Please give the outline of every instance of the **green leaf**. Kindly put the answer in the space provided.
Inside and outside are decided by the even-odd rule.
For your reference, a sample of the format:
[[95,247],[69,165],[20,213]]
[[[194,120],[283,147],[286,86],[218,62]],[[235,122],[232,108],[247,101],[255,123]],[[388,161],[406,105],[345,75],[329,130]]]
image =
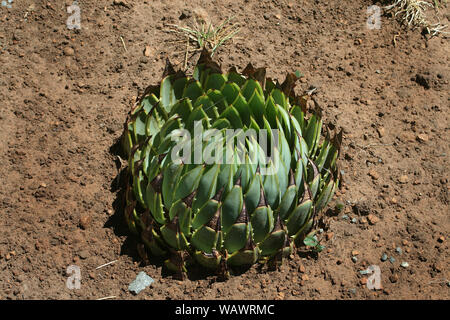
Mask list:
[[234,72],[230,72],[228,75],[228,80],[230,83],[234,83],[236,84],[240,87],[242,87],[246,81],[246,78],[243,76]]
[[194,232],[192,236],[192,245],[199,250],[206,253],[211,253],[213,248],[215,248],[215,246],[217,239],[217,233],[212,229],[206,226],[204,226],[199,229],[195,231]]
[[203,127],[208,127],[209,121],[208,115],[207,115],[203,109],[202,105],[200,105],[193,110],[185,124],[185,129],[189,130],[192,134],[194,127],[194,125],[196,121],[202,121],[203,125]]
[[238,129],[243,128],[243,125],[238,111],[231,105],[222,113],[221,118],[226,118],[230,123],[232,127],[228,129],[233,129],[231,128]]
[[175,93],[171,80],[171,76],[167,76],[169,77],[164,78],[161,84],[160,93],[161,100],[160,101],[161,106],[164,108],[167,113],[170,113],[172,106],[176,103],[177,99]]
[[219,202],[216,200],[212,199],[208,201],[198,210],[198,211],[195,215],[192,224],[192,228],[195,230],[199,228],[199,227],[208,223],[212,220],[219,208]]
[[261,177],[262,176],[258,173],[253,176],[252,180],[244,197],[246,205],[247,211],[251,214],[252,214],[258,205],[260,200]]
[[277,109],[274,101],[272,97],[270,97],[266,100],[265,111],[265,116],[269,123],[271,128],[275,128],[277,127],[276,123],[277,113]]
[[146,191],[146,201],[151,213],[154,220],[160,224],[165,224],[164,209],[162,201],[161,193],[157,193],[152,186],[151,183],[148,183]]
[[171,112],[170,116],[177,114],[180,116],[183,122],[186,122],[191,114],[193,109],[191,101],[188,99],[184,99],[182,100],[181,100],[173,106]]
[[304,226],[308,218],[313,204],[311,200],[306,200],[295,208],[293,212],[290,215],[286,223],[287,228],[290,236],[291,235],[296,234],[299,229],[303,226]]
[[284,220],[286,216],[290,211],[292,207],[295,202],[296,197],[297,189],[295,185],[290,185],[284,194],[282,199],[278,208],[278,212],[280,216],[280,218]]
[[315,247],[319,244],[317,240],[314,235],[308,235],[303,241],[305,245],[311,247]]
[[183,98],[188,98],[192,101],[196,101],[198,97],[202,96],[204,93],[202,89],[201,85],[199,81],[196,81],[189,83],[184,90],[183,94]]
[[194,104],[194,109],[198,107],[202,107],[203,110],[207,115],[210,119],[214,120],[219,116],[217,108],[215,106],[213,101],[207,95],[203,95],[196,100]]
[[[162,190],[165,208],[168,210],[172,207],[173,197],[175,190],[177,181],[178,181],[183,169],[183,166],[177,164],[171,163],[163,170],[163,177]],[[157,160],[157,158],[154,159]]]
[[216,90],[209,90],[207,93],[208,97],[213,101],[215,107],[216,106],[217,108],[220,115],[228,106],[228,104],[225,97],[224,96],[220,91]]
[[261,251],[261,255],[264,256],[268,256],[272,255],[276,253],[283,248],[286,238],[286,233],[284,230],[280,230],[272,233],[259,245],[259,247]]
[[227,119],[218,119],[212,124],[211,128],[214,128],[218,130],[225,129],[229,129],[231,126],[231,124],[229,120]]
[[236,221],[242,209],[243,203],[243,199],[241,186],[235,185],[231,190],[226,196],[221,208],[222,218],[222,229],[226,234],[231,227]]
[[183,98],[183,94],[184,90],[188,83],[188,78],[184,77],[180,77],[182,78],[179,78],[173,82],[173,87],[176,99],[179,100]]
[[250,114],[249,107],[244,97],[243,97],[240,93],[233,102],[232,104],[236,109],[238,111],[243,124],[247,126],[250,124]]
[[218,177],[220,170],[219,165],[214,165],[206,171],[201,178],[199,185],[197,194],[193,203],[193,209],[200,208],[210,199],[216,194],[216,189]]
[[204,169],[203,166],[199,165],[197,167],[191,170],[182,176],[182,177],[176,188],[175,195],[175,199],[182,199],[186,197],[191,194],[194,190],[196,190],[198,185]]
[[230,230],[226,233],[223,246],[230,253],[236,252],[244,247],[246,243],[249,236],[248,227],[245,223],[238,223],[231,226]]
[[279,104],[285,110],[287,110],[288,109],[286,97],[283,92],[278,89],[274,89],[271,93],[271,97],[272,97],[275,103],[275,104]]
[[256,91],[260,96],[264,96],[264,93],[259,82],[252,79],[248,79],[245,83],[241,90],[242,94],[245,98],[248,101],[254,94]]
[[253,213],[251,217],[251,223],[254,235],[254,241],[258,243],[262,241],[272,231],[274,224],[273,211],[268,207],[258,207]]
[[177,216],[180,219],[178,219],[180,230],[180,232],[187,236],[190,234],[191,217],[190,210],[183,201],[182,199],[178,199],[172,206],[169,211],[169,217],[171,221]]
[[243,266],[255,264],[259,257],[259,251],[257,247],[256,247],[252,250],[248,250],[238,251],[231,254],[227,260],[227,265],[234,266]]
[[264,176],[264,184],[263,182],[265,197],[266,195],[266,200],[272,209],[276,209],[278,207],[280,200],[280,188],[278,176],[275,174],[271,175],[268,175]]
[[248,102],[249,107],[251,112],[253,116],[256,120],[259,126],[262,127],[263,125],[263,118],[265,110],[265,105],[263,95],[259,95],[259,94],[256,90]]
[[223,94],[228,104],[232,104],[236,99],[240,92],[240,89],[238,85],[234,83],[229,83],[225,85],[225,86],[222,90],[222,94]]
[[226,75],[214,73],[209,75],[206,81],[205,88],[206,91],[210,89],[216,90],[220,90],[223,88],[227,81]]

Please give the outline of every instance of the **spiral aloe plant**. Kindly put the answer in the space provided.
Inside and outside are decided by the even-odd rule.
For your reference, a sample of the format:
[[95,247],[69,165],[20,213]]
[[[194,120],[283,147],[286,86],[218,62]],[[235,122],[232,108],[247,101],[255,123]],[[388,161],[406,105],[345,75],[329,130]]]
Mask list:
[[[289,74],[281,85],[266,77],[264,68],[254,69],[250,63],[241,74],[234,68],[224,74],[220,66],[211,59],[208,52],[204,49],[191,77],[180,71],[176,72],[168,61],[161,84],[148,87],[132,109],[125,125],[123,145],[128,155],[128,179],[125,216],[129,227],[139,235],[151,254],[165,256],[167,267],[177,272],[186,271],[186,262],[195,261],[205,267],[226,272],[229,266],[251,265],[259,261],[277,261],[292,252],[295,245],[301,245],[306,235],[315,225],[318,215],[329,203],[339,183],[337,162],[342,134],[338,134],[331,138],[329,132],[322,136],[321,114],[317,107],[311,114],[305,109],[308,95],[296,96],[293,89],[297,78],[296,74]],[[263,133],[270,139],[265,147],[254,137]]]

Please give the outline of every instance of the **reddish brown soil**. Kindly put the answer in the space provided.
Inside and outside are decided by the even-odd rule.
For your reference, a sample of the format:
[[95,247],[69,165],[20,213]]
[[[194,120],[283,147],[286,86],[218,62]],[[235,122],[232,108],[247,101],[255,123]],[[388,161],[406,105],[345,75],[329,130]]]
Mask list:
[[[95,299],[109,296],[124,299],[449,299],[449,176],[449,39],[444,37],[427,39],[417,31],[405,31],[389,17],[383,17],[381,30],[366,29],[366,9],[373,1],[239,0],[211,1],[203,7],[214,22],[234,14],[241,27],[240,35],[219,50],[217,57],[226,69],[232,65],[243,66],[250,62],[257,66],[267,66],[269,76],[282,78],[284,73],[299,70],[306,74],[297,90],[305,90],[311,85],[318,87],[317,99],[323,107],[326,121],[344,129],[344,143],[341,164],[345,174],[344,189],[336,197],[347,203],[345,211],[332,219],[327,233],[333,233],[320,256],[296,255],[275,273],[254,268],[225,282],[218,282],[215,277],[195,273],[182,282],[165,275],[158,262],[142,267],[136,248],[136,240],[129,236],[123,223],[116,179],[120,165],[114,153],[114,143],[120,135],[126,115],[137,93],[160,79],[166,55],[182,63],[184,46],[171,43],[175,35],[166,32],[168,23],[187,24],[204,1],[128,1],[129,6],[114,5],[112,0],[80,1],[82,29],[78,31],[66,28],[66,1],[15,1],[10,10],[0,6],[0,161],[0,299]],[[363,283],[359,271],[373,264],[380,266],[383,290],[371,291]],[[136,297],[127,291],[128,285],[142,269],[157,281]],[[66,268],[72,264],[81,266],[81,290],[66,289]],[[422,75],[429,88],[415,82],[416,73]],[[384,252],[396,259],[393,263],[379,260]],[[449,10],[442,12],[443,22],[448,22]],[[100,269],[95,267],[114,260],[119,261]],[[150,57],[142,54],[146,46],[150,46]],[[359,252],[356,263],[351,258],[354,250]],[[404,261],[410,263],[407,269],[399,265]],[[395,252],[396,246],[402,248],[402,255]],[[375,224],[367,223],[368,214]],[[186,19],[178,20],[184,11]]]

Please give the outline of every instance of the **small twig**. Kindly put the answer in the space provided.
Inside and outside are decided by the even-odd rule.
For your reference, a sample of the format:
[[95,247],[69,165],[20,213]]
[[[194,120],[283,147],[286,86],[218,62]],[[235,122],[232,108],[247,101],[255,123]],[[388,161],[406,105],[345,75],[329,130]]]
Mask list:
[[186,51],[184,65],[184,70],[188,69],[187,68],[188,59],[189,47],[189,36],[187,36]]
[[396,39],[396,38],[400,36],[400,32],[398,32],[395,36],[394,34],[393,41],[394,47],[396,47],[397,46]]
[[360,148],[365,150],[366,149],[372,147],[388,146],[392,146],[394,144],[392,143],[388,144],[369,144],[365,146],[355,145],[358,146]]
[[445,279],[436,279],[438,280],[433,280],[429,282],[428,281],[428,286],[429,284],[438,283],[449,282],[449,280]]
[[116,298],[116,296],[107,296],[109,297],[105,297],[97,299],[97,301],[102,300],[104,300]]
[[124,49],[125,51],[126,53],[127,51],[127,50],[124,40],[122,36],[120,36],[121,41]]
[[97,267],[96,266],[96,270],[112,264],[118,261],[119,260],[115,260],[104,264]]

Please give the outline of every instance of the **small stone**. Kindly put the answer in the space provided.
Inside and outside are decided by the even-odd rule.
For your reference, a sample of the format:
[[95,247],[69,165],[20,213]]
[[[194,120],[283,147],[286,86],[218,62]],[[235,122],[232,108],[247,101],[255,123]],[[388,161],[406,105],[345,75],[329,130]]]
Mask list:
[[401,265],[404,269],[405,268],[409,267],[409,263],[407,262],[402,262]]
[[407,175],[403,175],[399,177],[398,180],[401,184],[406,184],[409,180],[408,176]]
[[90,224],[92,220],[91,216],[89,215],[82,215],[80,218],[79,224],[82,229],[86,230]]
[[299,267],[299,272],[304,273],[305,273],[306,270],[303,264],[300,264]]
[[151,48],[148,44],[145,48],[144,52],[144,56],[149,57],[150,57],[151,53]]
[[366,285],[368,280],[368,279],[364,277],[360,279],[360,284],[362,285]]
[[75,53],[73,48],[69,47],[65,47],[63,51],[66,56],[73,56],[74,54]]
[[429,80],[430,82],[429,78],[424,76],[425,75],[420,74],[416,74],[416,78],[415,76],[414,81],[426,89],[430,89],[430,85]]
[[427,134],[418,134],[417,136],[417,140],[420,142],[427,142],[429,139]]
[[372,179],[377,180],[379,179],[379,174],[373,169],[371,170],[370,170],[368,174],[369,174],[369,175]]
[[147,287],[151,285],[154,281],[154,280],[143,271],[141,271],[137,276],[135,280],[129,285],[128,290],[134,293],[134,294],[138,294]]
[[11,259],[11,256],[8,252],[5,256],[5,258],[7,261]]
[[440,243],[443,243],[445,241],[445,237],[444,236],[440,236],[437,241]]
[[391,256],[389,259],[390,262],[393,263],[397,260],[395,258]]
[[368,220],[371,225],[373,225],[377,223],[378,221],[379,223],[379,218],[372,214],[369,214],[367,217]]
[[399,276],[396,274],[392,274],[394,275],[389,276],[389,281],[390,279],[391,283],[395,283],[399,280]]
[[348,218],[348,215],[344,214],[342,217],[343,220],[348,220],[349,216]]
[[356,218],[352,218],[351,222],[355,224],[356,222],[357,224],[357,219]]
[[333,232],[330,232],[325,235],[327,241],[328,241],[333,238],[334,234]]
[[377,132],[380,138],[382,138],[385,134],[385,129],[382,127],[381,127],[377,129]]
[[408,241],[404,239],[403,241],[402,239],[402,243],[405,247],[406,246],[408,245]]
[[402,250],[399,246],[398,248],[397,246],[396,251],[398,254],[402,254]]
[[387,260],[388,258],[387,254],[385,252],[381,257],[381,261],[383,261],[383,262]]
[[122,6],[123,6],[129,9],[130,8],[132,7],[126,2],[128,1],[120,0],[114,0],[113,3],[113,5]]
[[433,267],[433,270],[438,272],[442,272],[443,268],[441,264],[439,263],[434,263],[432,267]]
[[355,256],[354,257],[353,255],[352,260],[355,264],[358,260],[359,259]]
[[89,252],[87,250],[83,250],[79,252],[78,256],[82,259],[87,259],[89,256]]
[[353,250],[351,254],[353,255],[351,256],[356,256],[360,254],[360,252],[356,250]]
[[301,276],[301,280],[304,281],[308,281],[309,279],[308,275],[304,274]]

